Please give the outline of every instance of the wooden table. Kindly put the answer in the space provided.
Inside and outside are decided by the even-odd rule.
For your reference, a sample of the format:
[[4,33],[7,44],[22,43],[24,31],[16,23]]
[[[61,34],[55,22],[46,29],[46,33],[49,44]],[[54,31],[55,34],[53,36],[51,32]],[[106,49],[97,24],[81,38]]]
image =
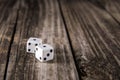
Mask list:
[[[120,0],[0,0],[0,80],[120,80]],[[30,54],[26,52],[26,42],[29,37],[38,37],[42,39],[43,43],[47,43],[55,47],[55,55],[54,60],[44,63],[39,62],[36,58],[34,54]]]

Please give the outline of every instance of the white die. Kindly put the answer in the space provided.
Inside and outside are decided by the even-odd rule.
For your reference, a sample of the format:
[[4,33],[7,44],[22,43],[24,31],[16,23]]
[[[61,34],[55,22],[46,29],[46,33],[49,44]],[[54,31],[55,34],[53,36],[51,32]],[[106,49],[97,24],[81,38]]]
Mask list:
[[31,53],[35,53],[35,47],[42,44],[42,40],[38,38],[34,38],[32,37],[28,39],[27,44],[27,52]]
[[43,44],[39,46],[36,46],[35,55],[35,56],[39,61],[44,62],[48,61],[53,59],[54,55],[54,51],[53,47],[47,44]]

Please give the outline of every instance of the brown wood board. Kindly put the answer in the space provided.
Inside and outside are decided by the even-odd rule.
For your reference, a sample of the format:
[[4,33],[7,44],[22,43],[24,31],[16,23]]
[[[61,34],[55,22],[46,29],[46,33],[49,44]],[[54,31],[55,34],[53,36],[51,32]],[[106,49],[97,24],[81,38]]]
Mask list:
[[[59,9],[59,8],[58,4],[56,0],[22,0],[21,2],[21,6],[19,12],[18,20],[17,23],[16,30],[12,46],[11,47],[10,55],[7,73],[7,80],[79,80],[78,75],[74,61],[72,53],[70,47],[66,32],[62,19]],[[42,39],[43,41],[43,43],[45,43],[49,44],[53,46],[55,50],[55,55],[54,60],[44,63],[39,62],[35,57],[35,55],[34,54],[26,53],[26,43],[29,37],[37,37]]]
[[12,37],[14,33],[14,29],[16,21],[17,15],[18,5],[19,5],[17,1],[13,0],[10,1],[4,0],[5,1],[1,0],[0,3],[0,80],[3,80],[6,74],[7,64],[9,55],[10,47],[12,41]]
[[75,59],[83,80],[119,80],[120,78],[120,32],[119,34],[120,30],[119,23],[115,21],[113,17],[106,11],[105,10],[100,8],[86,0],[68,0],[70,1],[64,0],[66,1],[62,0],[60,2],[61,4],[63,16],[66,24],[67,30],[70,36],[70,40],[72,44],[73,50],[75,57]]

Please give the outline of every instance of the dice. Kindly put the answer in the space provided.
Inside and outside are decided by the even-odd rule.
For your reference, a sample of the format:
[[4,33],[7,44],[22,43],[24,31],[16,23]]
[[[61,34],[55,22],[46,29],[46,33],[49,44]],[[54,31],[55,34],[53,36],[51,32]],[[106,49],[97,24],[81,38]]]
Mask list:
[[53,47],[47,44],[41,44],[43,45],[36,46],[35,49],[36,49],[35,52],[35,56],[39,61],[44,62],[48,61],[53,59],[54,55],[54,51]]
[[28,39],[27,44],[27,52],[30,53],[35,53],[35,47],[41,45],[42,45],[42,40],[38,38],[37,38],[32,37]]
[[54,58],[54,48],[51,46],[47,44],[42,44],[42,40],[38,38],[36,38],[32,37],[28,39],[27,44],[27,48],[26,48],[28,53],[35,53],[35,56],[39,61],[44,62],[51,60]]

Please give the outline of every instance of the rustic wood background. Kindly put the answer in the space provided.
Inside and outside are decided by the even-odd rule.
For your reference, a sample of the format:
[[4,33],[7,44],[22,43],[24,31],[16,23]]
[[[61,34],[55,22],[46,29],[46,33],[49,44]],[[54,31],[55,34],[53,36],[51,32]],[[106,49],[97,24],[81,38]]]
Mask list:
[[[120,80],[120,0],[0,0],[0,80]],[[26,42],[29,37],[37,37],[41,38],[44,42],[52,45],[55,49],[55,55],[54,60],[44,63],[39,62],[35,57],[35,55],[26,53]]]

